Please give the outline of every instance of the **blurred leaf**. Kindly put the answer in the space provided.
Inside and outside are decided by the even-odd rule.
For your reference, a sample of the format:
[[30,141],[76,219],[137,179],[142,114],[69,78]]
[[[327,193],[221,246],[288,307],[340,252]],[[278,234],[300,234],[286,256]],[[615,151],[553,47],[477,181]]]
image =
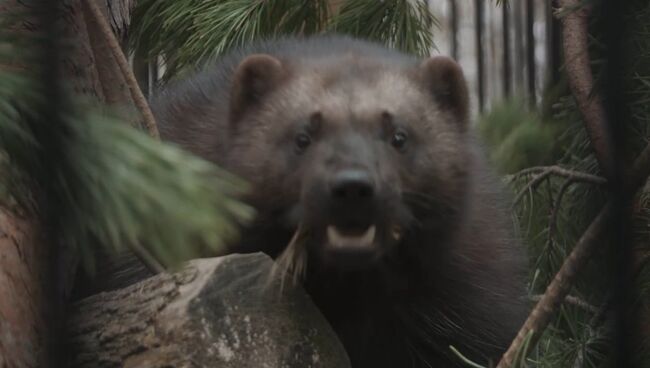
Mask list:
[[[174,265],[183,260],[204,254],[209,249],[212,254],[223,250],[224,243],[237,235],[237,225],[252,218],[252,209],[236,200],[248,189],[244,182],[209,163],[189,154],[174,146],[157,141],[121,121],[99,113],[97,107],[86,104],[66,93],[53,115],[45,115],[51,105],[38,71],[41,65],[32,50],[39,45],[33,34],[11,33],[0,27],[0,99],[0,199],[5,203],[16,202],[26,209],[40,210],[48,207],[55,218],[49,219],[63,240],[76,246],[85,261],[93,260],[95,240],[114,251],[137,244],[145,245],[152,254],[166,265]],[[33,192],[42,194],[39,198],[38,208],[33,208],[32,197]],[[0,23],[7,24],[8,18],[1,18]]]

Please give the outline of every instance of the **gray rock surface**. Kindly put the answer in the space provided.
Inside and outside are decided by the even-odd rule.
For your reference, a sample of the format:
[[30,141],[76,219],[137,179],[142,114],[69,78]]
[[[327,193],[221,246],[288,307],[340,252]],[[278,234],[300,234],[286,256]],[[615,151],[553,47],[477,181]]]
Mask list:
[[77,367],[219,367],[236,368],[249,367],[270,368],[349,367],[350,363],[340,342],[322,315],[302,288],[285,284],[282,289],[279,276],[270,274],[273,261],[265,255],[258,253],[194,260],[178,273],[158,275],[126,288],[89,297],[75,304],[69,326],[70,333],[67,342],[72,351],[70,366]]

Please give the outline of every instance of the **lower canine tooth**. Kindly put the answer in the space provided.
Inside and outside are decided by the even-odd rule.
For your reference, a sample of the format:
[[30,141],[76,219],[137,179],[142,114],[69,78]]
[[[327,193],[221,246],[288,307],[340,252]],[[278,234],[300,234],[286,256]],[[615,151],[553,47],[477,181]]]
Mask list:
[[394,226],[392,230],[392,235],[395,240],[400,240],[402,235],[401,228],[398,226]]
[[376,227],[373,225],[366,231],[362,237],[359,242],[359,244],[363,246],[367,246],[371,245],[374,241],[376,231]]
[[342,242],[341,236],[334,226],[328,226],[327,229],[327,234],[328,242],[332,245],[337,246],[341,246]]
[[376,233],[376,227],[373,225],[367,229],[365,233],[359,236],[349,236],[341,234],[334,226],[327,226],[327,234],[328,242],[332,245],[338,247],[350,247],[359,246],[364,247],[371,246],[374,242],[375,237]]

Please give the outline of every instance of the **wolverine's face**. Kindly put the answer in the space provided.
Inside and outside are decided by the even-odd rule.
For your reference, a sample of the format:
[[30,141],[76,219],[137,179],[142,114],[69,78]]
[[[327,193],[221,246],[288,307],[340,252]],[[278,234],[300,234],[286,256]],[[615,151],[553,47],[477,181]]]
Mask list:
[[233,153],[247,159],[237,170],[239,174],[250,180],[267,199],[257,207],[260,211],[280,209],[286,225],[299,233],[300,244],[314,259],[335,267],[362,267],[378,260],[415,235],[425,221],[428,229],[443,229],[460,206],[465,185],[466,159],[465,145],[466,91],[463,78],[456,64],[446,59],[435,59],[406,68],[350,59],[323,65],[292,65],[267,55],[255,55],[244,60],[235,74],[231,110],[235,143]]

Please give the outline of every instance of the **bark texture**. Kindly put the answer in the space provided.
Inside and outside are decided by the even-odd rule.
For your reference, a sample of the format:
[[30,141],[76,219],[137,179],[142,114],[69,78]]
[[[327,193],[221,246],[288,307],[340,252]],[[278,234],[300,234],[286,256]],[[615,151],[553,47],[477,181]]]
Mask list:
[[[108,103],[117,103],[128,107],[135,105],[139,111],[144,125],[151,136],[158,139],[159,135],[153,114],[150,109],[145,97],[139,87],[136,79],[116,37],[113,32],[105,14],[95,2],[83,2],[84,17],[89,27],[89,33],[91,37],[91,41],[97,44],[94,48],[97,66]],[[113,101],[107,99],[110,95]],[[127,95],[125,89],[129,91]]]
[[[119,68],[117,61],[110,50],[110,46],[106,38],[102,36],[102,32],[100,26],[89,10],[89,5],[87,1],[82,1],[82,10],[87,27],[89,39],[93,54],[95,58],[95,66],[102,89],[105,102],[110,105],[125,106],[129,106],[132,102],[130,93],[124,77]],[[107,17],[106,10],[101,15]]]
[[584,123],[601,170],[607,177],[613,174],[613,159],[612,146],[601,96],[599,92],[594,90],[594,82],[588,48],[588,22],[589,10],[587,6],[582,7],[581,2],[577,0],[558,0],[561,10],[567,12],[561,19],[566,73],[571,91],[582,115]]
[[47,248],[42,246],[43,242],[38,237],[39,232],[36,224],[5,209],[0,207],[0,367],[11,368],[47,367],[46,363],[46,340],[45,307],[44,272],[47,255]]
[[503,68],[502,72],[503,82],[503,94],[505,98],[509,98],[511,95],[511,79],[512,69],[511,65],[510,36],[510,7],[504,3],[502,6],[502,36],[503,52],[502,56],[503,60]]
[[[0,367],[6,368],[21,367],[50,367],[56,364],[60,350],[57,345],[65,301],[71,288],[77,264],[76,252],[56,242],[54,238],[45,236],[43,221],[36,221],[37,211],[29,215],[22,215],[0,207]],[[84,18],[82,0],[64,0],[57,3],[57,11],[46,15],[56,22],[60,31],[57,35],[63,40],[58,60],[49,60],[55,64],[66,84],[77,93],[88,96],[103,102],[114,98],[117,87],[106,88],[101,82],[109,81],[117,85],[119,75],[112,75],[108,78],[101,78],[98,69],[105,73],[107,69],[101,69],[102,65],[96,67],[96,59],[91,42],[99,44],[88,34],[93,25],[88,26]],[[43,2],[34,0],[10,0],[0,2],[0,15],[19,13],[23,18],[12,31],[19,33],[32,34],[43,31],[36,12],[43,11]],[[114,31],[123,38],[128,24],[129,12],[134,0],[93,0],[103,7]],[[20,66],[32,70],[33,66]]]
[[484,85],[485,79],[485,70],[483,38],[484,32],[483,33],[484,23],[484,0],[475,0],[475,41],[477,69],[477,93],[478,109],[479,113],[483,112],[485,97],[485,89]]
[[533,0],[526,0],[525,8],[526,16],[526,61],[527,83],[529,106],[534,110],[536,106],[536,74],[535,51],[534,23],[535,19],[535,8]]
[[306,293],[300,288],[287,285],[282,286],[280,275],[271,273],[273,261],[262,253],[197,260],[190,262],[186,268],[175,274],[163,273],[121,290],[96,295],[78,302],[74,307],[74,316],[69,322],[69,338],[67,342],[73,352],[69,367],[269,367],[349,367],[349,362],[341,343]]

